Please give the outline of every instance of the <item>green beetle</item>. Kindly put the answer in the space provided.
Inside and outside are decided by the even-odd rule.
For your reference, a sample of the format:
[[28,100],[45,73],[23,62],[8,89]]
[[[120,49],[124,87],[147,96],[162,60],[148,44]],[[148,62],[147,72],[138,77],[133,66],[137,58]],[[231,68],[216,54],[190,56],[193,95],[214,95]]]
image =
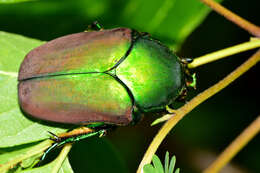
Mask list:
[[142,33],[126,28],[115,28],[115,29],[92,31],[73,34],[61,37],[46,43],[34,49],[27,54],[21,65],[19,73],[18,95],[21,108],[24,112],[36,118],[49,121],[63,123],[76,124],[88,127],[86,131],[82,130],[76,133],[71,133],[63,139],[54,135],[54,139],[58,145],[95,135],[103,135],[106,129],[116,126],[132,124],[138,121],[143,113],[164,111],[166,106],[172,104],[186,88],[185,76],[181,61],[171,50],[146,34]]

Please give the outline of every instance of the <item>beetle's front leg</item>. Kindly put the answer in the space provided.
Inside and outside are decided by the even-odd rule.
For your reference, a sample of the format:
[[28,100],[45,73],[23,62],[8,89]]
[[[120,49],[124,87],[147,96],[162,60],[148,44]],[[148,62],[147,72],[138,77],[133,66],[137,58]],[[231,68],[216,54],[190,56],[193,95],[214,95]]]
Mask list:
[[99,22],[98,21],[94,21],[92,24],[88,25],[87,31],[86,29],[84,32],[95,31],[102,31],[103,29],[103,28]]
[[174,109],[173,109],[168,106],[166,106],[166,108],[167,112],[171,114],[174,114],[178,111]]

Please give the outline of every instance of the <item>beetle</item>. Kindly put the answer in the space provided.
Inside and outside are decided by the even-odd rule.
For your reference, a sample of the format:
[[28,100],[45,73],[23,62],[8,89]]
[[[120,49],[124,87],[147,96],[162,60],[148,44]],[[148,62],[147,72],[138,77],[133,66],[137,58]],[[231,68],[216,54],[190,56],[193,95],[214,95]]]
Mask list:
[[169,48],[147,34],[139,32],[128,28],[102,29],[96,24],[99,30],[82,32],[61,37],[48,42],[34,49],[27,54],[20,67],[18,79],[18,93],[19,103],[22,110],[33,117],[44,120],[61,123],[75,124],[82,127],[72,131],[63,136],[57,136],[52,133],[55,143],[52,148],[68,142],[72,142],[95,135],[104,135],[107,129],[117,126],[124,126],[138,122],[142,115],[148,112],[160,112],[165,111],[165,107],[172,104],[186,89],[185,70],[183,63]]

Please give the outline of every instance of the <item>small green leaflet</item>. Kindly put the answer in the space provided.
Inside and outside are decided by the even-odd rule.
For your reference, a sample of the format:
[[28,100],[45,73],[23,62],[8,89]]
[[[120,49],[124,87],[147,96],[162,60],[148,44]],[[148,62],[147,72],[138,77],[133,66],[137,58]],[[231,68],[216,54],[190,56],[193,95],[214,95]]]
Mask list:
[[165,161],[164,168],[162,163],[157,155],[154,155],[152,159],[152,164],[148,164],[144,165],[143,169],[144,173],[179,173],[180,171],[180,170],[178,167],[174,172],[174,169],[176,161],[176,157],[174,156],[173,155],[171,159],[169,164],[169,153],[167,150],[165,157]]

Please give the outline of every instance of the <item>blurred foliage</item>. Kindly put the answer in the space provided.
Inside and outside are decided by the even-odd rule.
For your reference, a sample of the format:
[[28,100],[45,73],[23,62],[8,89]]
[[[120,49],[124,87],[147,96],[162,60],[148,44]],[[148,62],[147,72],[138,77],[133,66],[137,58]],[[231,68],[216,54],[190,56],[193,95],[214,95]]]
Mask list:
[[0,3],[16,3],[28,1],[33,1],[31,0],[0,0]]
[[[0,17],[1,23],[0,28],[7,31],[7,26],[9,32],[14,32],[29,36],[33,38],[39,38],[41,35],[40,39],[47,40],[63,35],[71,31],[76,32],[82,31],[86,29],[87,25],[97,20],[107,28],[123,26],[137,29],[144,32],[148,32],[155,36],[160,38],[173,47],[178,47],[191,32],[201,23],[208,13],[211,10],[197,0],[167,0],[161,1],[141,0],[117,1],[109,0],[99,0],[95,1],[87,0],[76,0],[78,1],[64,0],[61,2],[57,0],[44,0],[46,1],[41,1],[22,3],[10,5],[4,5],[0,6]],[[36,30],[30,29],[40,25],[41,27]],[[13,29],[8,27],[15,25]],[[49,32],[45,32],[47,28]],[[26,24],[24,24],[25,20],[26,18]]]
[[73,150],[72,150],[69,155],[71,165],[72,164],[74,172],[77,173],[83,173],[87,172],[92,173],[93,172],[99,173],[106,172],[110,173],[114,172],[123,173],[130,173],[126,165],[127,162],[124,161],[118,152],[116,147],[112,145],[109,141],[103,138],[93,137],[74,144],[75,145]]
[[174,156],[171,157],[171,159],[169,159],[169,152],[167,151],[165,155],[164,166],[163,165],[160,159],[157,155],[154,155],[152,159],[152,163],[150,164],[146,164],[143,169],[144,173],[179,173],[180,171],[180,169],[178,168],[175,170],[176,157]]
[[[18,34],[37,39],[47,41],[66,34],[80,32],[86,29],[88,25],[97,19],[106,29],[121,26],[133,28],[149,33],[178,51],[177,55],[185,57],[194,57],[249,40],[249,35],[244,31],[217,14],[211,13],[201,25],[201,23],[210,10],[197,0],[166,0],[162,1],[150,0],[130,0],[126,1],[114,0],[79,0],[75,1],[67,0],[40,0],[14,4],[0,4],[0,30]],[[178,157],[178,167],[182,168],[182,172],[198,172],[204,167],[203,163],[208,161],[203,159],[208,158],[203,153],[208,152],[213,158],[239,134],[259,113],[260,82],[259,75],[259,64],[223,91],[201,105],[180,122],[163,143],[157,155],[162,159],[167,149]],[[150,123],[156,118],[152,115],[144,117],[143,121],[132,127],[121,127],[113,132],[109,133],[105,140],[96,138],[88,139],[74,145],[70,154],[70,162],[75,172],[113,172],[135,172],[148,145],[160,127],[150,127]],[[198,91],[190,91],[188,99],[202,91],[222,78],[251,55],[253,51],[249,51],[225,60],[206,65],[195,69],[198,77]],[[259,159],[260,147],[260,140],[258,135],[232,162],[245,172],[260,172]],[[259,11],[259,2],[255,0],[248,2],[240,0],[234,1],[226,0],[223,5],[256,24],[260,24]],[[18,70],[18,63],[13,63],[11,56],[21,59],[29,49],[22,53],[6,41],[2,41],[0,45],[0,66],[1,70],[11,67]],[[9,106],[3,106],[9,93],[13,94],[16,84],[15,80],[11,80],[14,84],[5,86],[4,82],[0,83],[1,87],[6,89],[0,91],[5,96],[0,98],[0,118]],[[0,153],[10,152],[11,148],[1,148]],[[20,125],[10,124],[10,132],[14,131],[14,128]],[[18,108],[13,114],[20,114]],[[1,144],[9,142],[2,139]],[[0,76],[1,80],[10,81]],[[0,40],[4,37],[0,34]],[[200,26],[194,31],[199,24]]]

